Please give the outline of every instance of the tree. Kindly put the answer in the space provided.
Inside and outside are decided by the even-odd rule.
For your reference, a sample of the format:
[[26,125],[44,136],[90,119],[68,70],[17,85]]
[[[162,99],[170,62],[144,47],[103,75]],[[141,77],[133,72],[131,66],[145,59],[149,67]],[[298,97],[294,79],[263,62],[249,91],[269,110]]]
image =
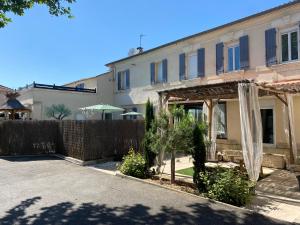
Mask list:
[[193,182],[195,183],[199,190],[204,191],[205,189],[205,185],[202,181],[202,180],[200,176],[201,171],[203,173],[205,172],[206,152],[206,147],[204,141],[204,125],[197,124],[194,128],[193,133],[193,144],[194,146],[191,152],[194,160],[193,161],[193,168],[194,172],[193,177]]
[[147,169],[154,165],[154,160],[156,156],[156,155],[151,149],[150,144],[151,140],[151,136],[153,132],[152,126],[155,119],[154,113],[154,109],[153,105],[150,101],[149,98],[146,104],[145,126],[145,136],[143,141],[144,149],[144,155],[147,167]]
[[184,111],[183,107],[179,107],[174,106],[170,113],[166,114],[165,112],[161,112],[160,116],[156,121],[157,132],[152,136],[151,145],[152,150],[155,151],[167,152],[171,154],[171,183],[175,183],[175,164],[176,152],[180,151],[185,152],[190,152],[193,147],[193,142],[192,138],[194,122],[192,118]]
[[72,114],[70,109],[69,109],[63,104],[60,104],[56,105],[52,105],[51,107],[47,107],[46,110],[46,116],[49,118],[53,118],[57,120],[62,120],[66,117],[70,116]]
[[47,6],[50,14],[55,16],[66,15],[70,18],[72,17],[70,7],[66,7],[64,3],[66,3],[70,4],[76,1],[77,0],[1,0],[0,3],[0,28],[6,27],[5,26],[13,20],[6,15],[12,13],[20,16],[24,15],[25,10],[32,8],[33,6],[37,4],[39,5],[43,5]]

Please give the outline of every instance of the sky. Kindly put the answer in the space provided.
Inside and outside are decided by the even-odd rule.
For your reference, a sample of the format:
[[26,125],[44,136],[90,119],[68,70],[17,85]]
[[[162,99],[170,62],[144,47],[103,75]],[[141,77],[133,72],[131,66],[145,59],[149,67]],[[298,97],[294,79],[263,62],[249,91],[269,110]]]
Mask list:
[[0,29],[0,84],[13,88],[22,87],[33,82],[60,85],[80,79],[97,75],[107,71],[105,64],[127,56],[129,49],[139,46],[139,34],[145,34],[141,44],[145,50],[218,26],[287,2],[289,0],[229,0],[225,1],[215,0],[206,1],[200,0],[79,0],[71,6],[74,19],[69,19],[65,17],[55,17],[50,15],[45,6],[37,6],[25,12],[23,17],[11,15],[13,22],[4,28]]

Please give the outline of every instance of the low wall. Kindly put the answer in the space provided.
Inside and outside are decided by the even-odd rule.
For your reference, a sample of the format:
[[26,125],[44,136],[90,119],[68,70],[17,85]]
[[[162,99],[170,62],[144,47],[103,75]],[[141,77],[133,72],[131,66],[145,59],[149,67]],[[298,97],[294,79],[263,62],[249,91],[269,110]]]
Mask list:
[[111,121],[4,121],[0,122],[0,156],[21,155],[27,155],[50,154],[56,153],[75,158],[85,161],[115,157],[120,158],[127,153],[131,145],[136,150],[141,150],[141,144],[144,134],[144,121],[120,120],[113,120]]

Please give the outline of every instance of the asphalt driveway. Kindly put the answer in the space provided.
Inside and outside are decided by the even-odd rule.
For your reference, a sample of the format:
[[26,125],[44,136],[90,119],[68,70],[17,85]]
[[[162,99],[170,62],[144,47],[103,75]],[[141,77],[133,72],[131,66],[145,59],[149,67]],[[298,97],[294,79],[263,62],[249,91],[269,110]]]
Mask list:
[[194,224],[209,225],[228,224],[271,225],[288,224],[278,221],[272,220],[261,215],[221,204],[216,204],[203,199],[171,191],[158,187],[105,174],[90,168],[81,167],[59,159],[46,157],[28,158],[18,158],[0,159],[0,224],[73,224],[93,224],[120,224],[124,225],[133,224]]

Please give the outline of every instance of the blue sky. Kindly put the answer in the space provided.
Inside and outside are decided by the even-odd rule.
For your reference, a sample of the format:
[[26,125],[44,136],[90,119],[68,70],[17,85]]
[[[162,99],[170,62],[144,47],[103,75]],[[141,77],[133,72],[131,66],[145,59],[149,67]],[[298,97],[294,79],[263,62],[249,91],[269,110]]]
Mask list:
[[270,0],[266,1],[258,0],[230,0],[226,1],[214,0],[207,1],[195,0],[78,0],[72,7],[75,18],[70,20],[65,17],[54,17],[49,15],[45,7],[39,6],[27,11],[23,17],[12,16],[13,22],[3,29],[0,29],[0,84],[15,88],[24,86],[35,81],[40,83],[55,84],[60,85],[75,80],[103,73],[108,71],[104,64],[127,56],[128,50],[139,45],[139,34],[144,33],[143,48],[149,49],[168,42],[238,19],[287,2],[287,0]]

